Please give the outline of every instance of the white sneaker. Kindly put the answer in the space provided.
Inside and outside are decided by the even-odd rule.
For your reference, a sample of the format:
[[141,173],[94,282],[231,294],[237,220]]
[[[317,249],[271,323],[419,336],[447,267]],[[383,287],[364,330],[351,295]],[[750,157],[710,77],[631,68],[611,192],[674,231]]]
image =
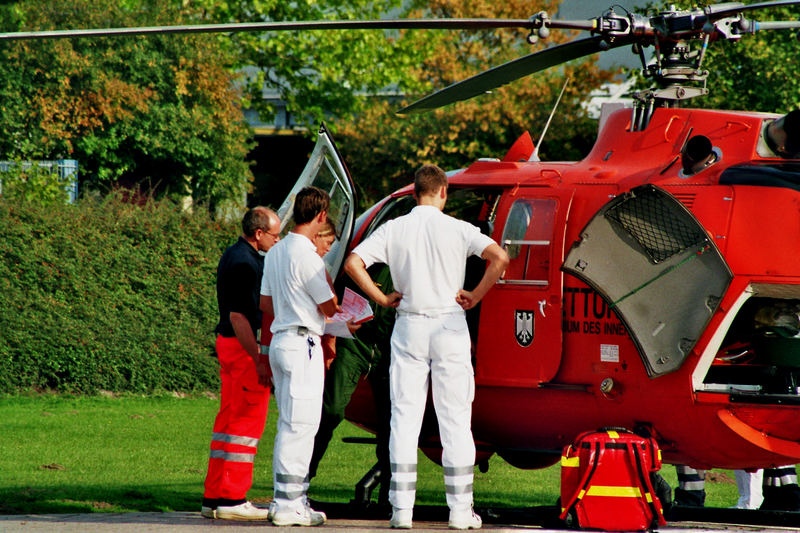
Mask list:
[[479,515],[471,508],[467,509],[461,510],[450,510],[449,527],[451,529],[463,530],[470,529],[480,529],[482,525],[482,521]]
[[248,501],[248,502],[233,506],[218,506],[216,510],[216,518],[220,519],[235,520],[268,520],[269,510],[257,507]]
[[215,519],[216,517],[216,509],[211,507],[206,506],[202,506],[201,509],[201,516],[208,519]]
[[326,516],[324,512],[315,511],[309,505],[305,505],[297,509],[275,510],[271,519],[274,526],[317,526],[326,523]]
[[390,527],[398,529],[412,529],[412,524],[413,510],[409,509],[402,509],[394,508],[390,522]]

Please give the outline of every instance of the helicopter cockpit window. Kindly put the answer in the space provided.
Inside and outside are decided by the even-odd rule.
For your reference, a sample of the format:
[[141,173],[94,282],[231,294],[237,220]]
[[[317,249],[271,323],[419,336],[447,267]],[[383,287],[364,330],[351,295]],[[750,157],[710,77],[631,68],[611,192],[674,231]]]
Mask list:
[[545,287],[549,285],[550,248],[553,231],[553,224],[556,208],[556,201],[552,199],[521,199],[514,202],[509,212],[501,242],[503,247],[509,255],[510,261],[501,282],[525,284]]
[[397,217],[402,216],[410,212],[416,204],[413,196],[409,195],[390,199],[377,215],[374,217],[369,226],[365,231],[362,239],[368,236],[378,227],[384,223]]
[[[500,191],[492,190],[478,190],[463,188],[453,188],[448,191],[448,197],[444,212],[449,215],[468,222],[479,227],[484,234],[491,236],[493,230],[495,213],[500,196]],[[374,217],[365,231],[362,239],[368,236],[383,223],[408,213],[417,205],[413,196],[409,194],[390,199]],[[360,226],[360,220],[366,213],[357,220],[355,225]]]
[[500,196],[499,191],[481,189],[477,190],[466,188],[449,188],[447,202],[444,209],[445,213],[458,219],[466,221],[480,228],[481,232],[490,236],[493,232],[496,209]]

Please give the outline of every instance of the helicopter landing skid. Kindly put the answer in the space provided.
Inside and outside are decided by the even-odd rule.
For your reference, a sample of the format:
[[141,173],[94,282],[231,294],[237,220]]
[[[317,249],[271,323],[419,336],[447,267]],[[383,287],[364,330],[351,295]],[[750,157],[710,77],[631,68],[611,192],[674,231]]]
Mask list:
[[[370,469],[359,481],[356,485],[354,498],[350,501],[350,505],[357,508],[361,507],[365,509],[376,506],[385,508],[389,506],[388,495],[388,479],[384,479],[382,484],[383,473],[378,463],[375,463]],[[380,486],[377,505],[372,502],[372,494],[375,488]]]

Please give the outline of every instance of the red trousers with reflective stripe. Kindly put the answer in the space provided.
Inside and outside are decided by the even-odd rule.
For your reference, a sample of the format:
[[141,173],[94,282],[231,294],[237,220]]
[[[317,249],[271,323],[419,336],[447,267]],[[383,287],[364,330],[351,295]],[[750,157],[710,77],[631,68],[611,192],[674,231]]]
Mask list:
[[215,419],[204,497],[211,499],[223,498],[234,500],[244,499],[252,484],[253,464],[258,442],[264,430],[269,400],[269,389],[259,384],[255,364],[236,338],[217,336],[216,349],[219,360],[221,384],[220,409]]

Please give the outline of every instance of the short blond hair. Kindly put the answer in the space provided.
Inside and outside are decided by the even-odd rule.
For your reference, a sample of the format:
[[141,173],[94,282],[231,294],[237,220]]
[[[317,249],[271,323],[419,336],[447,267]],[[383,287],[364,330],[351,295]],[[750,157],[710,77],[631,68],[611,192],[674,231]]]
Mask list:
[[338,233],[336,230],[335,224],[331,218],[328,218],[322,229],[317,233],[317,236],[322,237],[333,235],[337,238],[339,237]]

